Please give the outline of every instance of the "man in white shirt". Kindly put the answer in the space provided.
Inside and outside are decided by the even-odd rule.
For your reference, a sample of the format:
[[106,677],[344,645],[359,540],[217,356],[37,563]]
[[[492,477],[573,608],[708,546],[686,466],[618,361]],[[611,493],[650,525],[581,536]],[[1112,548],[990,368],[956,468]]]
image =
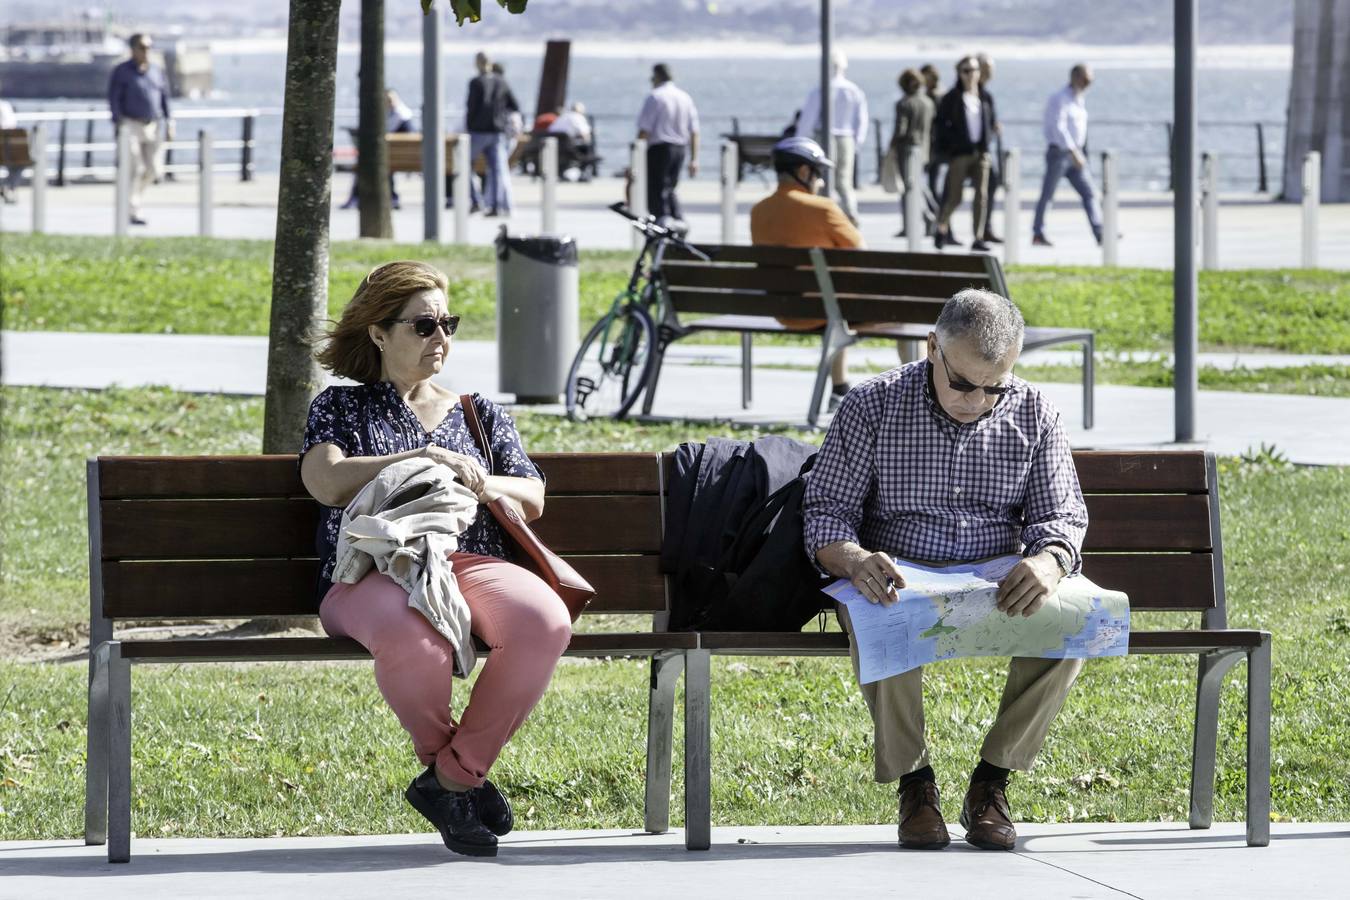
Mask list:
[[[21,166],[7,166],[5,176],[0,182],[0,197],[7,203],[12,203],[16,201],[15,192],[23,170]],[[15,129],[20,127],[12,104],[0,98],[0,130]]]
[[1045,109],[1043,127],[1047,144],[1045,173],[1040,197],[1036,208],[1033,226],[1033,245],[1052,246],[1044,231],[1045,210],[1051,201],[1060,179],[1066,176],[1080,196],[1095,238],[1100,245],[1102,238],[1101,210],[1085,153],[1088,118],[1083,95],[1092,82],[1092,72],[1086,64],[1080,63],[1072,68],[1068,85],[1050,96]]
[[[836,49],[832,54],[830,149],[829,155],[835,165],[835,187],[840,199],[840,204],[850,221],[856,226],[859,222],[857,201],[854,191],[855,160],[857,148],[863,146],[867,138],[869,123],[866,95],[855,83],[845,77],[848,62],[845,53]],[[817,85],[809,93],[803,105],[797,128],[798,135],[816,139],[821,129],[820,114],[820,89]]]
[[653,89],[644,102],[637,121],[638,138],[647,141],[647,182],[648,212],[659,220],[667,218],[682,219],[682,214],[675,191],[686,157],[689,177],[696,177],[698,171],[699,123],[697,110],[690,96],[674,84],[669,68],[665,63],[658,63],[653,68],[651,79]]
[[547,133],[568,136],[575,144],[588,145],[591,141],[591,125],[586,116],[586,109],[582,102],[578,101],[573,103],[571,109],[562,113],[549,125]]

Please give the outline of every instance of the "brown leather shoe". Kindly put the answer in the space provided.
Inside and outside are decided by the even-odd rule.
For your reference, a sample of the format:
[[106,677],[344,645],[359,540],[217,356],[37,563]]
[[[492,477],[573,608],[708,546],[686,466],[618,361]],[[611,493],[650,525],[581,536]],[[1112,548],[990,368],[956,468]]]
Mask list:
[[941,812],[939,792],[936,783],[920,780],[912,782],[899,792],[899,847],[907,849],[932,850],[945,848],[951,841]]
[[1008,783],[1004,780],[987,780],[973,782],[967,792],[960,817],[960,822],[966,829],[966,841],[976,847],[987,850],[1011,850],[1015,848],[1016,836],[1005,791]]

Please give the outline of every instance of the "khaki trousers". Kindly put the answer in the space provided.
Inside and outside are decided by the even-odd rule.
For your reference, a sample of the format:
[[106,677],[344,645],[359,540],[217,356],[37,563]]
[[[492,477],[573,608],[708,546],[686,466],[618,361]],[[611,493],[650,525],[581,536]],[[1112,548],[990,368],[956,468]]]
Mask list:
[[856,148],[853,134],[841,135],[831,135],[832,160],[835,164],[835,190],[840,199],[840,205],[850,221],[856,225],[859,220],[859,212],[854,185],[856,158]]
[[[1080,659],[1049,659],[1012,657],[998,713],[980,751],[980,757],[994,766],[1025,771],[1030,770],[1049,730],[1084,662]],[[876,682],[860,686],[874,723],[874,755],[875,781],[887,784],[930,763],[925,741],[922,687],[922,667]],[[858,652],[845,606],[838,604],[837,611],[842,627],[849,633],[851,657],[856,678],[859,671]]]
[[161,143],[159,122],[124,119],[120,127],[128,129],[130,136],[130,163],[131,167],[129,205],[130,215],[136,218],[140,217],[145,189],[154,183],[160,176],[160,147]]
[[985,233],[989,212],[988,185],[992,159],[988,153],[976,152],[952,158],[949,162],[942,205],[937,224],[944,229],[948,227],[951,217],[962,202],[966,180],[973,180],[975,188],[972,210],[975,240],[980,240]]

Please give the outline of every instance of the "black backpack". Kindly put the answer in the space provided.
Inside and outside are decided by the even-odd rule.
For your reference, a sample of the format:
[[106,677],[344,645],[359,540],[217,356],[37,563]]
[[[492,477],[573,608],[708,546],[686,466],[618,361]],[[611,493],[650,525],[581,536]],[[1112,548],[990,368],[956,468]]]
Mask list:
[[705,582],[705,596],[694,629],[714,631],[798,631],[833,601],[821,591],[832,579],[819,573],[807,557],[803,544],[802,501],[806,484],[805,476],[815,461],[814,453],[803,465],[800,474],[768,497],[749,515]]

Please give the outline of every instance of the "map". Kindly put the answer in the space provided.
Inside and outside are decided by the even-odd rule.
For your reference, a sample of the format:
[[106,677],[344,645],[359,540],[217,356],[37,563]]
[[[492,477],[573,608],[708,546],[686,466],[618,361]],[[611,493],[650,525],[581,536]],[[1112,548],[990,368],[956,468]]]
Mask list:
[[888,606],[871,603],[846,579],[837,580],[824,591],[846,605],[859,651],[860,682],[869,683],[933,662],[955,657],[992,656],[1059,658],[1084,658],[1125,655],[1128,649],[1129,607],[1127,595],[1102,588],[1080,575],[1061,580],[1056,593],[1033,616],[1009,616],[996,608],[998,583],[1022,558],[1018,556],[1005,556],[982,562],[934,569],[896,559],[905,581],[897,602]]

